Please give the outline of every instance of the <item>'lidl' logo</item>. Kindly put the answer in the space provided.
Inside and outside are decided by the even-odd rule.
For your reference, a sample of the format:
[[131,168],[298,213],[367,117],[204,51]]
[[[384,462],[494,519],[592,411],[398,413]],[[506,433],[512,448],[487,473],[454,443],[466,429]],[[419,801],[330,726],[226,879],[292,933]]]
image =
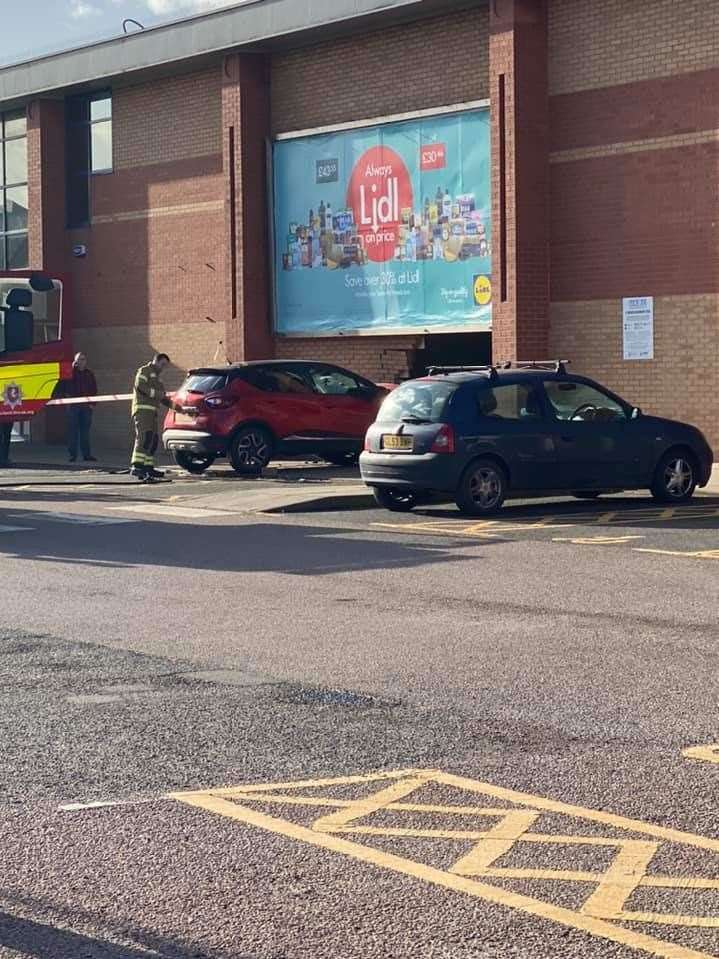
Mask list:
[[483,274],[474,277],[474,300],[476,305],[481,306],[485,306],[491,303],[492,295],[491,281],[489,276]]

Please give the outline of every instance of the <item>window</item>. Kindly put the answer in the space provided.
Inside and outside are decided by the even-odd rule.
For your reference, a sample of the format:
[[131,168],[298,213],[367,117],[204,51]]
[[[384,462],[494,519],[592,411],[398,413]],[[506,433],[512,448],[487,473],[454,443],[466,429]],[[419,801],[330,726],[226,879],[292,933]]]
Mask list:
[[417,420],[428,422],[441,422],[448,401],[457,388],[458,384],[449,382],[435,381],[425,382],[411,381],[401,385],[391,392],[384,401],[377,417],[377,423],[395,423],[405,420],[410,422]]
[[265,392],[300,394],[308,394],[312,392],[308,384],[297,374],[285,369],[274,367],[249,367],[243,371],[242,378],[256,388]]
[[28,173],[27,150],[27,123],[25,111],[0,114],[0,270],[16,270],[28,268]]
[[112,99],[108,92],[71,97],[66,101],[66,184],[67,224],[70,228],[88,225],[90,219],[90,179],[92,175],[112,172],[113,158],[112,114]]
[[227,384],[227,376],[218,374],[202,373],[189,375],[182,387],[184,391],[202,394],[206,394],[217,390],[224,389]]
[[356,378],[342,371],[328,367],[314,367],[309,370],[310,379],[317,392],[327,395],[348,395],[362,391],[362,387]]
[[477,395],[477,406],[480,416],[507,420],[536,419],[541,417],[541,407],[535,389],[525,384],[507,384],[481,390]]
[[92,173],[110,172],[113,166],[112,145],[112,101],[109,94],[103,94],[92,98],[89,105],[90,111],[89,119],[90,127],[90,169]]
[[[26,278],[0,278],[0,353],[20,351],[39,345],[55,342],[61,338],[62,328],[62,287],[58,280],[54,282],[54,289],[46,293],[31,290],[30,283]],[[26,295],[29,291],[31,298],[28,306],[17,306],[18,293]]]
[[544,386],[555,416],[559,419],[586,422],[599,422],[615,420],[624,420],[628,418],[627,410],[616,400],[597,388],[584,383],[568,380],[545,381]]

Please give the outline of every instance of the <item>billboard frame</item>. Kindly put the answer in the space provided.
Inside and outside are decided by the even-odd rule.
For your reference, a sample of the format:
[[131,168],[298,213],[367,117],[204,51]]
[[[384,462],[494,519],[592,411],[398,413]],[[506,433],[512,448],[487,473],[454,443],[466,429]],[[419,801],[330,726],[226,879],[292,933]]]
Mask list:
[[388,115],[384,115],[342,123],[319,126],[277,134],[267,139],[267,167],[269,202],[268,206],[269,224],[268,238],[270,247],[272,337],[280,339],[317,339],[372,336],[376,337],[428,335],[434,333],[448,334],[470,332],[465,325],[428,328],[422,326],[395,328],[390,327],[350,329],[346,331],[312,332],[279,332],[278,327],[278,310],[276,289],[275,236],[275,201],[274,184],[275,180],[274,143],[309,137],[392,124],[419,119],[449,116],[460,113],[487,110],[490,106],[490,98],[484,98],[439,107]]

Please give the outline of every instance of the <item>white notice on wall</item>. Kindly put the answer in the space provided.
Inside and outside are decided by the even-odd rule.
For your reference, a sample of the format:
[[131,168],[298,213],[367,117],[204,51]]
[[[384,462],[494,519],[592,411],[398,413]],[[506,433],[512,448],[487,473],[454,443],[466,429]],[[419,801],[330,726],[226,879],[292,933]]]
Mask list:
[[632,297],[623,299],[623,360],[650,360],[654,358],[654,334],[653,297]]

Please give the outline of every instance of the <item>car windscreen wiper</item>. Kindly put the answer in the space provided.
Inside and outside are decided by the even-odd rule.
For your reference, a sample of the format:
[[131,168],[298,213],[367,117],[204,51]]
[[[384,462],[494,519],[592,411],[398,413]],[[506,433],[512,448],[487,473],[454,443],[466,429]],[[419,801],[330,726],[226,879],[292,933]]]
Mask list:
[[428,424],[432,423],[432,420],[425,418],[418,417],[409,415],[411,416],[402,416],[401,421],[405,423],[418,424]]

